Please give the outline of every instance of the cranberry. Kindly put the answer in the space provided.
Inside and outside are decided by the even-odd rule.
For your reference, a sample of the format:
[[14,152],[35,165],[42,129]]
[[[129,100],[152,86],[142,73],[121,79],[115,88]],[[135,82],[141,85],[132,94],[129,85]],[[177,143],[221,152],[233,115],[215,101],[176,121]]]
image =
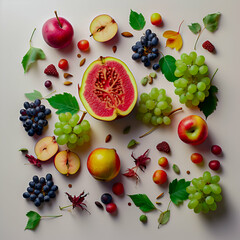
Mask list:
[[222,153],[222,151],[221,147],[217,145],[213,145],[211,148],[211,152],[216,155],[218,155]]
[[116,204],[112,202],[112,203],[107,204],[106,207],[106,211],[110,213],[114,213],[117,209],[117,208]]
[[47,82],[46,80],[44,84],[46,88],[51,88],[52,86],[52,82],[49,80],[47,80]]
[[220,167],[220,162],[217,160],[213,160],[209,162],[209,165],[210,169],[215,170],[213,171],[217,171]]
[[124,192],[124,187],[122,183],[118,182],[116,183],[112,186],[112,190],[114,194],[119,195],[123,194]]

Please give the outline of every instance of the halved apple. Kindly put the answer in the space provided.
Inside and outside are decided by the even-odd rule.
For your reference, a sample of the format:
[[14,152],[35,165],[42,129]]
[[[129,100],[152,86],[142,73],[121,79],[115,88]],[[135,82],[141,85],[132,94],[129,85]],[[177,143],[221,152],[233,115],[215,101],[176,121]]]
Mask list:
[[49,136],[41,139],[36,143],[35,148],[35,153],[37,157],[40,161],[46,161],[50,159],[52,157],[57,153],[59,147],[54,136]]
[[75,174],[79,169],[80,167],[80,159],[76,153],[72,152],[69,150],[65,150],[60,152],[55,156],[54,160],[54,164],[57,170],[61,173],[68,176],[71,175]]
[[90,29],[91,35],[96,41],[101,42],[105,42],[112,39],[116,34],[118,30],[118,26],[114,19],[111,16],[104,14],[98,16],[93,19],[90,25]]

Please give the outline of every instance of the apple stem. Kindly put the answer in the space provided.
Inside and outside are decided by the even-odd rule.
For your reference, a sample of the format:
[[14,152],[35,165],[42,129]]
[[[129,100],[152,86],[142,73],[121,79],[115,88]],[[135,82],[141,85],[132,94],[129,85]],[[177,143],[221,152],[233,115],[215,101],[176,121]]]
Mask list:
[[[154,127],[144,134],[139,137],[140,138],[142,138],[154,131],[158,126],[156,126]],[[172,111],[167,115],[168,117],[172,115],[174,113],[178,111],[182,110],[181,106],[180,108],[178,108]]]
[[31,46],[31,44],[33,36],[36,30],[36,29],[35,27],[31,35],[29,43],[30,43],[30,48]]
[[59,205],[59,209],[62,210],[64,209],[72,206],[72,204],[67,206],[61,207]]
[[41,216],[41,218],[51,218],[49,217],[54,218],[61,217],[63,215],[57,215],[53,216]]
[[82,115],[80,121],[79,119],[78,125],[82,123],[80,122],[82,122],[84,118],[87,113],[85,110]]
[[58,21],[60,27],[62,28],[62,25],[57,14],[57,11],[54,11],[55,14]]

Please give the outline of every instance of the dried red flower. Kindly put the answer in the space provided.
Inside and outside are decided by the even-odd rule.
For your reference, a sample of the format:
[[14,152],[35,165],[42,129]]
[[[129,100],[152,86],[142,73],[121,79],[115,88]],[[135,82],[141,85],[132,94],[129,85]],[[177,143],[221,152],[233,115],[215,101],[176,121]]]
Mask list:
[[139,177],[138,174],[137,174],[135,169],[137,168],[135,167],[131,168],[128,168],[126,172],[126,173],[123,174],[124,176],[129,177],[136,177],[138,181]]
[[74,195],[74,196],[71,195],[66,192],[67,195],[69,200],[71,201],[72,205],[73,208],[78,207],[79,207],[83,210],[86,210],[87,212],[89,211],[85,208],[88,206],[84,203],[82,202],[86,199],[85,198],[88,194],[89,193],[85,194],[84,192],[84,190],[78,197]]
[[39,167],[40,169],[41,165],[40,160],[31,155],[26,154],[25,156],[28,160],[29,162],[35,166]]
[[131,155],[134,160],[136,167],[139,167],[143,172],[145,168],[146,170],[146,163],[148,160],[152,160],[150,158],[146,156],[148,154],[149,150],[149,148],[145,153],[141,155],[137,158],[134,157],[133,152]]

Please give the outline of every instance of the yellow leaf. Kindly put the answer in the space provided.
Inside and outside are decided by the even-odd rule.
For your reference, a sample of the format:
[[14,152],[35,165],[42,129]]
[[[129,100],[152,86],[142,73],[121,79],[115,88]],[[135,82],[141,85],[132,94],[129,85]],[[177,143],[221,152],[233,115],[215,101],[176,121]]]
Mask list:
[[171,31],[166,31],[163,33],[163,37],[168,38],[175,38],[178,34],[178,32],[173,31],[169,30]]

